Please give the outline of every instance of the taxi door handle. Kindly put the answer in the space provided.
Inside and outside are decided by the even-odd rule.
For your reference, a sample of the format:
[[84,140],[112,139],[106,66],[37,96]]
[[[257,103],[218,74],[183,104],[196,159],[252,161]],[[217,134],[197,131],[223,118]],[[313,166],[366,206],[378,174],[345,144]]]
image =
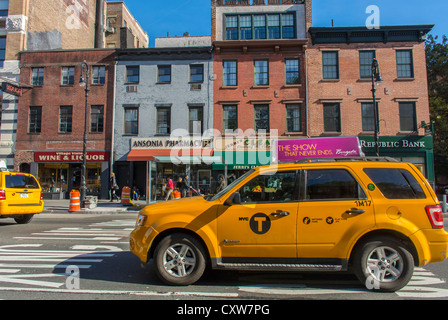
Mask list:
[[276,211],[278,212],[274,212],[270,214],[275,217],[278,216],[289,216],[290,214],[289,212],[283,211]]
[[359,209],[350,209],[352,210],[347,210],[346,213],[349,214],[361,214],[365,213],[365,210]]

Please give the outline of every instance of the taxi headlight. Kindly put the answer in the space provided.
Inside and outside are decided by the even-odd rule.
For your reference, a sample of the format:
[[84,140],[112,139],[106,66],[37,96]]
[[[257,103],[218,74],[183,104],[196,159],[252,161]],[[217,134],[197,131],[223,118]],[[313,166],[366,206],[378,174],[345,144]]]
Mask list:
[[144,226],[147,220],[147,216],[143,214],[139,214],[136,224],[136,228],[138,226]]

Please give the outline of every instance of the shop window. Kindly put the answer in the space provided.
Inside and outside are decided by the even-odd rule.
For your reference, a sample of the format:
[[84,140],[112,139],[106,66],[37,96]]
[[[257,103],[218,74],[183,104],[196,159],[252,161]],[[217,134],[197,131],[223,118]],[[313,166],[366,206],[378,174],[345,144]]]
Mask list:
[[38,168],[38,172],[39,182],[42,188],[43,192],[49,193],[66,192],[68,191],[68,174],[69,164],[55,164],[39,164]]

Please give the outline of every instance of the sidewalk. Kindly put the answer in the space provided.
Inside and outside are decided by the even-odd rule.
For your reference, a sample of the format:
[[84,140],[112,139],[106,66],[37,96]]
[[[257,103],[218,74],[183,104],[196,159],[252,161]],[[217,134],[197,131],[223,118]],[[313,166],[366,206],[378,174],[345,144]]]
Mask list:
[[[146,206],[146,201],[133,201],[134,206],[123,206],[120,201],[109,202],[111,200],[98,200],[98,204],[96,208],[92,209],[83,209],[72,213],[83,214],[107,214],[122,213],[137,214],[139,210]],[[57,213],[59,214],[64,213],[69,214],[70,200],[44,200],[45,204],[44,207],[43,214],[48,214]]]

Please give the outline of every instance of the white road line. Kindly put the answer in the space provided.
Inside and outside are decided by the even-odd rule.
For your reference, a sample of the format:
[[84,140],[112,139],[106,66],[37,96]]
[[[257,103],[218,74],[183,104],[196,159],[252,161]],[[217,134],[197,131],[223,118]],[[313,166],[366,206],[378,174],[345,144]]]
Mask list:
[[92,241],[116,241],[121,239],[123,237],[103,237],[83,238],[69,238],[63,237],[65,238],[57,237],[14,237],[14,239],[23,240],[27,239],[28,240],[32,239],[35,240],[73,240]]

